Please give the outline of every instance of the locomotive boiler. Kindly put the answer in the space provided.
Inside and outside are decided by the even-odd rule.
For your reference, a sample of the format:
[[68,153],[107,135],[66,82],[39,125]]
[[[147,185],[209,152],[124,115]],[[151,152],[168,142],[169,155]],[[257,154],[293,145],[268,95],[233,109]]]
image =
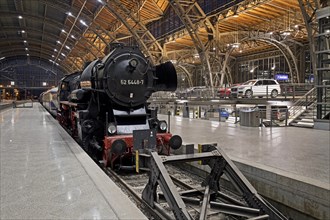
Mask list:
[[[76,72],[65,77],[59,82],[58,97],[59,107],[57,115],[58,121],[78,139],[85,150],[96,159],[104,161],[105,166],[118,167],[130,167],[134,162],[135,149],[134,145],[136,142],[133,137],[133,133],[137,131],[141,131],[150,136],[156,136],[156,143],[153,144],[155,150],[162,154],[169,154],[170,148],[175,149],[179,148],[183,142],[178,135],[173,135],[167,131],[167,122],[158,120],[157,115],[157,110],[149,108],[147,101],[151,94],[158,91],[175,91],[177,86],[177,78],[176,71],[172,63],[168,62],[155,66],[145,57],[138,47],[134,46],[126,46],[122,44],[112,44],[110,53],[101,60],[94,60],[81,72]],[[150,146],[150,143],[138,143],[140,149],[142,147]]]

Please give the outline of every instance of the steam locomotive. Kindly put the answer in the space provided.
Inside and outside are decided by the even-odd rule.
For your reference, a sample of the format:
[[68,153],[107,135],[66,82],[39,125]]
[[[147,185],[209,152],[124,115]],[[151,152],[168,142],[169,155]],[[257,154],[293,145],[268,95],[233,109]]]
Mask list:
[[76,72],[67,76],[60,80],[58,90],[58,105],[57,118],[61,125],[71,132],[78,140],[86,151],[96,159],[104,162],[106,166],[114,168],[133,167],[136,144],[140,148],[151,146],[144,138],[143,144],[138,142],[140,133],[133,135],[137,131],[142,131],[143,135],[156,136],[156,141],[153,145],[157,153],[169,155],[171,149],[178,149],[182,143],[181,137],[168,132],[166,121],[157,120],[157,109],[150,108],[147,102],[152,93],[159,91],[175,91],[177,86],[177,77],[175,69],[172,63],[168,62],[153,66],[150,62],[136,46],[126,46],[122,44],[112,44],[110,53],[101,60],[94,60],[81,72]]

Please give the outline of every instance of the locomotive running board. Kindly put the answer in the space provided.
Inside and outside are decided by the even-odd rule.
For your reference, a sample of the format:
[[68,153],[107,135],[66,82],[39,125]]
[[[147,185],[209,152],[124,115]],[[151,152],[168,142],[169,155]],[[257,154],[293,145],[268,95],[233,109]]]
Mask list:
[[[199,215],[199,219],[206,219],[210,210],[232,215],[245,217],[251,219],[263,219],[286,220],[287,218],[259,195],[255,189],[222,150],[218,147],[214,145],[202,145],[202,153],[170,156],[161,156],[154,152],[149,152],[148,157],[141,154],[139,160],[143,161],[147,164],[150,171],[149,180],[142,193],[142,198],[152,207],[164,213],[166,213],[157,201],[164,198],[173,212],[175,218],[187,220],[193,219],[186,208],[186,203],[188,203],[200,206]],[[190,162],[193,161],[201,161],[201,165],[207,165],[212,169],[203,182],[200,189],[178,192],[176,187],[166,169],[165,164],[184,162]],[[242,196],[243,202],[237,199],[220,192],[220,178],[224,173],[231,183],[232,182],[235,187]],[[157,199],[157,186],[159,185],[163,193],[159,194]],[[200,199],[196,198],[196,193],[200,195]],[[227,203],[219,202],[220,198]],[[193,198],[188,196],[193,194]],[[216,202],[215,198],[219,199]]]

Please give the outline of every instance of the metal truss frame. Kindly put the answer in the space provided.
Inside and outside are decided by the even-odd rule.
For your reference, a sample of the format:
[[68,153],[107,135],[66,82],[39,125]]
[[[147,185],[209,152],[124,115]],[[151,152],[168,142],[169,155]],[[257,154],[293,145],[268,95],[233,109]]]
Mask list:
[[152,64],[154,65],[158,63],[162,60],[163,56],[163,48],[156,39],[147,28],[143,22],[140,18],[140,14],[138,13],[140,9],[144,3],[142,3],[140,8],[135,12],[133,12],[118,0],[108,0],[105,6],[114,16],[116,16],[119,21],[127,28],[139,45],[140,47],[147,56],[150,57]]
[[318,10],[320,6],[319,0],[298,0],[300,8],[302,13],[306,28],[309,44],[311,61],[312,65],[312,69],[314,74],[317,74],[317,64],[316,47],[314,39],[318,27],[313,24],[313,22],[316,18],[315,16],[317,8]]
[[207,46],[202,40],[197,32],[200,27],[204,27],[208,34],[208,38],[213,39],[215,31],[213,25],[205,14],[201,7],[199,5],[197,1],[175,0],[169,0],[170,4],[183,23],[191,38],[194,44],[201,61],[202,66],[204,71],[209,73],[209,85],[212,91],[213,91],[214,86],[212,73]]
[[[200,206],[199,215],[199,219],[207,219],[210,208],[219,212],[237,216],[247,217],[254,219],[261,219],[286,220],[287,218],[264,199],[262,198],[229,158],[221,149],[213,144],[201,145],[201,153],[169,156],[159,156],[157,152],[150,152],[146,154],[139,154],[139,163],[147,165],[150,171],[149,180],[142,193],[142,198],[152,207],[163,213],[165,213],[158,202],[157,188],[159,185],[163,193],[159,196],[163,196],[173,212],[175,219],[185,219],[183,220],[193,219],[187,210],[186,203],[189,203]],[[203,181],[200,188],[186,191],[178,192],[173,182],[166,169],[165,164],[188,162],[201,161],[201,164],[209,166],[211,170],[207,177]],[[224,173],[228,179],[241,194],[245,202],[221,192],[220,178]],[[201,198],[196,197],[197,193]]]

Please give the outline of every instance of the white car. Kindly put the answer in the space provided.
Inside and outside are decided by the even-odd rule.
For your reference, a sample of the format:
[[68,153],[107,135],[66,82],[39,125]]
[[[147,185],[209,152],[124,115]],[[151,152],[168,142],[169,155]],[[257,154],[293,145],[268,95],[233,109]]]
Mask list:
[[276,80],[272,79],[257,79],[253,80],[250,80],[238,86],[234,87],[231,88],[231,96],[234,97],[243,97],[250,98],[256,96],[258,97],[269,96],[272,98],[276,98],[280,93],[281,95],[281,88],[279,84]]

